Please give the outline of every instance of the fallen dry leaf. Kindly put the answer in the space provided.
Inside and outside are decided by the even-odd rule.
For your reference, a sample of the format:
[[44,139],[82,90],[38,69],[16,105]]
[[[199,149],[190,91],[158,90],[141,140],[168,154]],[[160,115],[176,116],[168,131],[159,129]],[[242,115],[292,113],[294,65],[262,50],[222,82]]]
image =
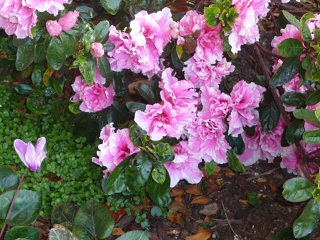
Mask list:
[[185,194],[185,192],[182,188],[178,187],[174,187],[176,188],[173,188],[170,192],[171,197],[180,197]]
[[230,171],[227,171],[225,174],[225,175],[227,178],[231,178],[235,176],[235,173]]
[[186,189],[186,192],[189,194],[195,195],[200,196],[198,195],[203,195],[202,191],[201,190],[198,185],[194,184],[193,185],[189,185]]
[[194,235],[193,235],[186,237],[186,240],[205,240],[209,239],[212,235],[212,231],[208,230],[207,230],[200,228],[196,234]]
[[112,235],[116,236],[120,236],[126,233],[121,229],[123,228],[114,228],[112,234]]
[[203,209],[202,209],[198,212],[207,216],[213,215],[217,213],[219,209],[217,203],[214,202],[214,203],[209,204],[204,206]]
[[249,205],[247,204],[249,203],[247,199],[243,200],[240,200],[241,203],[245,205]]
[[168,207],[171,211],[175,213],[176,212],[181,212],[185,213],[187,210],[185,204],[182,202],[174,200]]
[[204,205],[209,203],[213,200],[212,199],[206,196],[198,196],[194,198],[193,198],[191,202],[191,204],[199,204]]
[[183,213],[179,212],[177,212],[175,213],[170,215],[166,218],[169,220],[182,226]]
[[278,194],[279,190],[278,187],[276,187],[273,183],[269,182],[269,185],[271,189],[275,195]]
[[261,183],[267,182],[267,179],[260,177],[256,180],[256,182]]

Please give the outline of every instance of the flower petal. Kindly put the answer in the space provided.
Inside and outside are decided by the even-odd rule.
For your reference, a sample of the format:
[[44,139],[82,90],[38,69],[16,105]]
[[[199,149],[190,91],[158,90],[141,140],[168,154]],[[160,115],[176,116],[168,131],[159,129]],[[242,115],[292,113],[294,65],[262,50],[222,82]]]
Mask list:
[[15,150],[17,153],[22,162],[27,166],[28,166],[25,158],[25,155],[27,151],[27,144],[23,141],[20,139],[16,139],[14,142],[14,146]]

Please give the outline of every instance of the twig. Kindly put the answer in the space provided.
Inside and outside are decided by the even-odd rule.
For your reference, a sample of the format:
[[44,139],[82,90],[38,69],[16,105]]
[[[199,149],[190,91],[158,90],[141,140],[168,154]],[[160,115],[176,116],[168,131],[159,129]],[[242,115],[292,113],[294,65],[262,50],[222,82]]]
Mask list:
[[237,234],[236,233],[233,228],[228,217],[224,204],[222,200],[221,201],[221,205],[222,203],[223,210],[225,213],[226,219],[229,226],[235,237],[241,240],[243,238]]
[[272,169],[258,175],[253,177],[247,178],[246,181],[250,181],[254,179],[259,178],[259,177],[268,175],[272,173],[276,170],[280,169],[280,167],[278,167],[273,169]]

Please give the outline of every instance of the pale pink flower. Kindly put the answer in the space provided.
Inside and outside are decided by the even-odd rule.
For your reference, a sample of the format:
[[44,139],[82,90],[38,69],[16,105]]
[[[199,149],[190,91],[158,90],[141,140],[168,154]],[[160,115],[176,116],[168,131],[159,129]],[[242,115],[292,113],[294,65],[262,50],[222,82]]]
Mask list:
[[55,20],[48,20],[46,23],[46,28],[50,36],[56,36],[60,35],[61,31],[62,33],[62,28],[59,23]]
[[193,10],[191,10],[186,13],[179,22],[179,35],[181,36],[178,40],[178,44],[182,44],[184,43],[184,39],[183,36],[186,36],[194,33],[197,31],[201,31],[206,25],[204,17],[202,14],[200,14]]
[[228,129],[221,119],[207,120],[198,117],[190,124],[186,128],[186,136],[187,134],[189,147],[196,154],[197,158],[202,159],[207,162],[214,160],[216,163],[222,164],[227,162],[227,157],[226,152],[231,148],[225,138],[224,132]]
[[196,184],[200,182],[204,174],[199,170],[198,164],[201,163],[201,159],[197,159],[192,153],[188,146],[188,141],[180,141],[177,145],[173,146],[175,157],[172,162],[165,162],[164,165],[169,173],[170,179],[170,187],[176,186],[179,181],[185,179],[188,183],[192,184]]
[[171,32],[171,38],[176,39],[178,38],[179,32],[179,23],[174,21],[173,20],[170,24]]
[[92,159],[93,162],[101,166],[107,167],[106,172],[111,172],[127,157],[131,155],[140,151],[140,149],[135,146],[130,139],[129,132],[129,128],[120,129],[116,130],[113,126],[113,123],[110,123],[101,130],[101,132],[103,143],[98,146],[99,151],[97,151],[98,158],[94,157]]
[[76,23],[78,19],[79,15],[79,12],[77,11],[69,11],[69,12],[61,17],[58,21],[58,22],[62,28],[63,31],[67,31],[71,29]]
[[49,13],[54,15],[55,16],[58,14],[59,10],[63,10],[64,8],[64,4],[70,4],[71,2],[71,0],[22,0],[22,4],[31,8],[35,9],[40,12],[44,12],[46,11]]
[[42,137],[37,140],[37,142],[35,146],[30,142],[26,143],[20,139],[16,139],[14,142],[14,148],[22,162],[32,171],[36,171],[40,169],[42,161],[43,161],[46,156],[47,152],[45,145],[46,143],[46,137]]
[[104,47],[102,43],[98,42],[95,42],[91,44],[90,49],[90,53],[91,53],[93,57],[98,58],[102,57],[104,54]]
[[135,116],[134,121],[144,130],[145,130],[152,140],[155,141],[161,140],[165,136],[179,138],[183,132],[186,125],[192,121],[194,117],[194,113],[183,111],[178,108],[174,108],[170,103],[165,101],[161,104],[157,103],[153,105],[147,105],[145,111],[143,112],[139,110],[135,112]]
[[170,68],[168,68],[163,71],[161,76],[162,80],[159,83],[159,87],[162,89],[160,93],[161,99],[164,101],[171,102],[172,106],[182,108],[189,112],[194,112],[197,110],[198,100],[198,95],[195,90],[194,86],[191,81],[181,80],[180,81],[172,75],[173,70]]
[[76,94],[69,99],[73,102],[77,102],[81,100],[83,96],[83,89],[89,85],[83,82],[81,77],[80,75],[76,77],[74,83],[70,85],[75,93]]
[[243,127],[248,126],[250,127],[256,125],[258,122],[258,117],[259,115],[256,109],[258,107],[263,95],[262,94],[265,90],[265,88],[255,84],[256,83],[248,83],[241,79],[234,87],[231,93],[231,98],[233,102],[233,107],[231,112],[228,118],[229,123],[229,127],[228,134],[235,136],[243,132]]
[[23,5],[20,0],[8,0],[4,1],[0,1],[0,28],[4,29],[7,35],[11,35],[15,34],[19,40],[28,37],[33,38],[31,31],[32,27],[36,25],[37,19],[36,13],[34,8]]

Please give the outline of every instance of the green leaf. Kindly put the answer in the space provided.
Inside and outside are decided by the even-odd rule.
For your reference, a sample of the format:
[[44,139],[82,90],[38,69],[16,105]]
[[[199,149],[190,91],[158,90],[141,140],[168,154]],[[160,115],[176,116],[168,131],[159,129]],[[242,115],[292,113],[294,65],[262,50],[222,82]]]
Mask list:
[[19,84],[19,85],[15,87],[15,90],[19,93],[23,95],[27,95],[31,94],[33,90],[31,86],[27,84]]
[[48,37],[47,39],[46,39],[42,42],[41,43],[37,43],[35,47],[35,53],[34,62],[36,63],[40,63],[46,59],[46,52],[48,47],[49,41]]
[[144,111],[146,107],[146,104],[137,102],[135,102],[129,101],[131,102],[126,102],[126,107],[133,113],[135,113],[137,110]]
[[108,177],[104,187],[102,188],[106,189],[106,195],[111,195],[115,193],[120,193],[125,190],[127,189],[125,173],[125,169],[129,166],[130,161],[132,160],[133,156],[131,155],[123,160],[114,170]]
[[261,105],[259,111],[259,117],[262,127],[265,132],[272,132],[273,130],[278,124],[280,117],[280,113],[278,109],[275,101],[272,95],[271,91],[266,91],[264,94],[264,100]]
[[1,175],[0,182],[0,194],[7,191],[12,190],[17,188],[19,181],[18,175],[10,168],[8,167],[0,167],[0,177]]
[[319,144],[320,142],[320,129],[316,129],[318,130],[312,130],[304,132],[303,136],[303,140],[309,143],[315,144]]
[[51,215],[51,225],[57,224],[61,224],[67,228],[71,230],[73,225],[75,215],[78,209],[78,208],[75,204],[69,203],[61,203],[54,205]]
[[168,143],[159,141],[161,142],[152,143],[153,149],[151,150],[150,148],[150,151],[156,158],[157,159],[163,162],[170,162],[174,160],[174,152],[172,146]]
[[244,166],[243,165],[240,161],[237,156],[233,150],[228,150],[227,153],[227,157],[229,166],[235,171],[240,172],[244,172],[245,170]]
[[299,57],[289,57],[285,59],[283,63],[272,77],[270,82],[270,86],[273,87],[278,87],[283,85],[288,82],[298,73],[300,64],[300,60]]
[[206,176],[207,175],[211,175],[214,171],[218,164],[214,161],[213,160],[209,162],[205,162],[204,168]]
[[147,85],[143,83],[139,83],[138,86],[138,90],[140,94],[144,99],[148,101],[148,103],[153,104],[155,103],[155,96],[151,88]]
[[80,207],[75,216],[74,221],[73,232],[76,237],[82,240],[97,239],[95,238],[102,239],[106,238],[110,236],[113,230],[114,226],[114,219],[106,208],[99,203],[93,201],[89,201],[84,205]]
[[305,130],[304,127],[304,120],[294,119],[290,124],[287,129],[285,133],[285,137],[287,141],[289,144],[293,144],[302,140],[302,136]]
[[230,135],[226,135],[226,139],[234,152],[239,155],[243,153],[245,150],[245,145],[241,135],[240,134],[236,137],[234,137]]
[[31,39],[28,39],[24,44],[19,46],[17,51],[16,58],[15,67],[16,65],[16,70],[21,71],[25,69],[34,61],[35,55],[35,41]]
[[111,72],[110,65],[109,61],[105,55],[104,55],[98,59],[98,67],[101,74],[104,78],[106,78],[110,79],[111,77]]
[[27,106],[28,109],[34,113],[39,114],[47,114],[49,111],[48,105],[46,104],[46,100],[44,96],[38,96],[32,93],[32,94],[29,95],[26,102]]
[[[145,135],[147,136],[145,131],[140,128],[136,123],[134,123],[130,126],[129,131],[129,133],[130,139],[135,146],[140,148],[143,147],[142,138],[143,135]],[[149,137],[148,139],[150,139]]]
[[[292,240],[296,239],[293,234],[293,227],[291,226],[286,228],[280,232],[279,232],[274,236],[270,239],[273,240]],[[300,240],[313,240],[309,237],[302,237],[304,238],[300,238]]]
[[299,106],[305,104],[306,98],[306,96],[304,94],[296,92],[286,92],[281,95],[281,99],[283,102],[284,103],[290,106]]
[[302,213],[294,222],[293,226],[293,230],[295,238],[301,238],[306,236],[309,234],[317,227],[320,215],[320,210],[318,205],[312,200],[310,200],[304,209]]
[[81,18],[82,18],[86,21],[87,21],[95,17],[98,14],[94,11],[95,10],[87,6],[80,6],[75,9],[80,13]]
[[315,18],[314,14],[310,12],[303,15],[300,21],[299,28],[300,32],[302,36],[306,42],[311,42],[312,40],[311,32],[306,22],[307,20],[311,18]]
[[35,240],[39,240],[40,236],[40,232],[37,228],[29,226],[16,226],[18,227],[14,227],[8,231],[6,233],[4,240],[11,240],[22,239]]
[[315,115],[318,121],[320,121],[320,107],[318,106],[315,111]]
[[116,239],[119,240],[149,240],[151,236],[151,233],[147,231],[135,230],[131,231],[130,231],[124,234],[118,238]]
[[293,112],[294,117],[298,119],[303,119],[308,121],[319,126],[320,126],[320,122],[317,118],[315,114],[315,111],[307,109],[295,109]]
[[166,173],[165,180],[163,184],[160,184],[155,181],[152,177],[148,179],[147,186],[147,191],[152,201],[161,207],[165,207],[169,205],[171,201],[170,192],[170,177],[166,169],[165,168]]
[[49,240],[78,240],[69,229],[65,228],[63,225],[55,224],[53,228],[51,230],[50,228],[49,236]]
[[282,193],[283,197],[287,200],[291,202],[300,202],[305,201],[311,198],[314,187],[314,185],[308,180],[304,178],[300,177],[296,177],[288,180],[284,183],[283,188],[284,189]]
[[65,51],[65,58],[75,55],[77,50],[77,46],[78,42],[75,37],[71,35],[64,32],[62,32],[59,36],[61,40],[62,46],[62,47]]
[[290,13],[286,11],[282,11],[285,17],[289,22],[290,23],[297,27],[299,30],[300,25],[299,21],[295,16]]
[[47,50],[47,54],[46,59],[47,57],[47,61],[50,67],[56,70],[59,70],[63,65],[66,58],[66,50],[64,47],[64,46],[60,40],[56,37],[52,37]]
[[259,201],[260,198],[259,197],[258,192],[251,192],[247,193],[247,195],[248,203],[252,205],[253,206],[257,205]]
[[221,9],[217,6],[213,4],[212,3],[209,7],[205,7],[204,10],[204,15],[206,23],[209,27],[213,27],[218,25],[220,21],[219,18],[220,12],[221,14]]
[[[39,215],[41,207],[42,201],[41,195],[36,192],[28,190],[19,190],[16,200],[11,213],[9,217],[6,221],[8,225],[13,226],[26,225],[30,224],[36,220]],[[4,193],[0,196],[0,219],[5,219],[8,210],[16,190],[12,190]]]
[[93,35],[94,35],[96,43],[97,42],[105,43],[107,41],[108,37],[109,29],[110,25],[108,21],[106,20],[104,20],[100,22],[95,26]]
[[319,89],[315,91],[311,94],[310,95],[307,99],[306,101],[306,105],[312,105],[316,104],[320,102],[320,91]]
[[293,38],[288,38],[290,39],[286,39],[279,44],[278,48],[279,54],[283,56],[290,57],[300,56],[302,53],[304,49],[304,48],[301,42],[297,39]]
[[113,15],[115,15],[117,12],[119,8],[121,1],[122,0],[100,0],[101,3],[104,9],[109,13]]
[[63,91],[66,80],[64,76],[60,78],[54,78],[53,81],[53,87],[56,93],[60,96],[63,94]]
[[166,171],[167,173],[166,169],[163,164],[159,163],[161,164],[156,164],[154,168],[153,169],[151,174],[154,181],[159,184],[163,184],[165,182],[166,178]]

